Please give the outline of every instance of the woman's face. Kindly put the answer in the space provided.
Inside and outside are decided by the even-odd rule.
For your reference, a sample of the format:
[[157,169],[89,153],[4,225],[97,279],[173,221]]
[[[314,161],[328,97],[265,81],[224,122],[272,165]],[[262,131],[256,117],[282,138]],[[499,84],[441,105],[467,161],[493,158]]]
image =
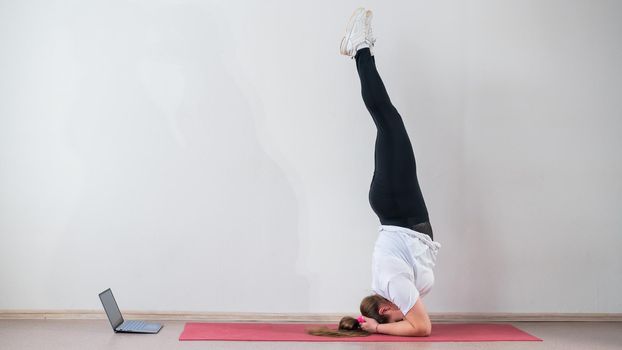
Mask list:
[[381,307],[380,313],[385,315],[389,317],[389,322],[396,322],[400,321],[404,319],[404,316],[400,309],[394,304],[393,303],[389,303],[386,307],[382,308]]

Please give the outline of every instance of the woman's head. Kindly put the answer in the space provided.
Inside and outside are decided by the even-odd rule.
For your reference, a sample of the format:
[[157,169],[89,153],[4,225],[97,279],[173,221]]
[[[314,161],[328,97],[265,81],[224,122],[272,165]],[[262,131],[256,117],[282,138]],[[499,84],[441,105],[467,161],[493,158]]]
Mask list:
[[[403,319],[403,315],[397,306],[380,295],[374,294],[364,298],[361,302],[360,307],[361,314],[367,317],[375,319],[379,323],[386,323],[395,322]],[[340,337],[367,336],[371,334],[363,330],[358,320],[349,316],[345,316],[340,321],[336,331],[325,326],[306,330],[309,334],[314,335]]]
[[367,317],[375,319],[379,323],[387,323],[396,322],[402,320],[404,316],[398,307],[393,303],[387,299],[377,294],[366,296],[361,302],[360,309],[361,314]]

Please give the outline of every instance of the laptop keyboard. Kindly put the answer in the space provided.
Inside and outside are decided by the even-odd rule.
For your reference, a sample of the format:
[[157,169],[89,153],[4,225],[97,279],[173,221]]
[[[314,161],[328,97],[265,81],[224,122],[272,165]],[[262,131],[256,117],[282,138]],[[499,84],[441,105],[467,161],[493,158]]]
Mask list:
[[118,329],[123,331],[127,330],[143,330],[147,327],[147,323],[143,321],[137,321],[133,320],[131,321],[124,321],[122,325]]

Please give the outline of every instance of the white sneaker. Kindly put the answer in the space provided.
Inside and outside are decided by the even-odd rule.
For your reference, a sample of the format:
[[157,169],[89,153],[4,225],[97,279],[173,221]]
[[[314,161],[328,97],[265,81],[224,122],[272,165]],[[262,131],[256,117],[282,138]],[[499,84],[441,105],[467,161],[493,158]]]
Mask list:
[[358,49],[365,47],[369,47],[373,46],[373,42],[369,40],[368,36],[371,32],[371,27],[367,25],[371,23],[372,14],[371,11],[366,11],[361,7],[355,10],[350,19],[347,25],[345,34],[341,41],[340,50],[341,54],[354,58]]

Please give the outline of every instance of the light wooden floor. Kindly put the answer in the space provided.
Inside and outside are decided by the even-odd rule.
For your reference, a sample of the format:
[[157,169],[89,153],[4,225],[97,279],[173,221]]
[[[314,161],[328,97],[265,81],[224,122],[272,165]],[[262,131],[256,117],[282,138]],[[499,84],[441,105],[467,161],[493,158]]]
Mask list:
[[60,350],[83,349],[249,349],[257,350],[268,349],[286,349],[290,350],[303,349],[420,349],[539,349],[579,350],[622,349],[622,322],[516,322],[511,324],[544,340],[543,342],[502,342],[426,343],[320,343],[270,342],[177,341],[186,321],[159,321],[165,325],[160,332],[154,335],[132,334],[114,334],[107,320],[0,320],[0,349],[56,349]]

